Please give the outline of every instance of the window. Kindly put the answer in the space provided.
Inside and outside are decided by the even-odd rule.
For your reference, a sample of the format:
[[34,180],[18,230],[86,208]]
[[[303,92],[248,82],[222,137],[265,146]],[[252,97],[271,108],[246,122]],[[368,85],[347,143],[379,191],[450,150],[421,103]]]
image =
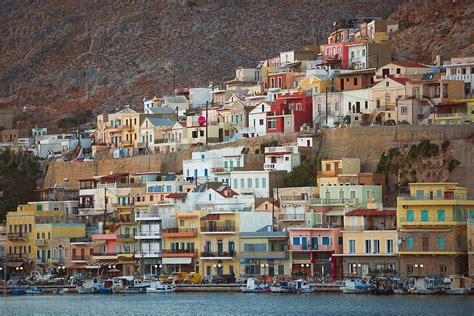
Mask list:
[[277,128],[276,123],[276,119],[268,119],[268,127],[267,125],[268,129],[275,129]]
[[445,243],[446,245],[445,238],[444,236],[439,236],[438,239],[438,247],[440,250],[445,249]]
[[330,245],[330,237],[328,236],[323,236],[322,239],[322,245]]
[[355,240],[349,240],[349,253],[355,253],[356,249],[355,251]]
[[243,179],[240,180],[240,186],[242,190],[245,186],[245,180]]
[[234,188],[237,189],[238,187],[238,180],[236,179],[234,179]]
[[438,222],[444,222],[445,220],[445,211],[443,210],[438,210],[437,213],[437,218]]
[[386,252],[389,253],[393,253],[394,251],[394,240],[391,239],[387,239],[386,242]]
[[259,188],[260,187],[259,178],[256,178],[255,181],[255,188]]
[[447,266],[445,265],[440,265],[440,274],[446,274],[447,272]]
[[406,267],[407,274],[412,274],[414,270],[414,266],[411,264],[407,264]]
[[396,74],[401,74],[401,68],[396,68]]
[[413,237],[411,236],[407,236],[406,238],[406,242],[407,246],[406,244],[407,249],[411,249],[409,250],[413,249]]
[[368,109],[368,101],[365,101],[365,109]]
[[376,240],[378,239],[374,240],[373,241],[373,253],[380,253],[380,240]]
[[358,78],[356,77],[354,78],[353,79],[353,84],[354,86],[358,85]]
[[406,215],[406,221],[409,222],[413,222],[414,220],[414,211],[412,210],[407,210]]
[[338,237],[338,245],[343,245],[343,237]]
[[421,210],[421,221],[423,222],[427,222],[428,220],[428,210]]
[[293,237],[293,245],[295,246],[299,246],[300,244],[300,237]]
[[266,178],[262,178],[261,181],[262,179],[262,188],[266,188]]
[[365,253],[369,254],[372,253],[372,245],[371,240],[365,240]]
[[389,81],[387,80],[385,84],[386,87],[389,87]]
[[250,177],[247,181],[247,184],[249,189],[252,188],[252,180]]
[[406,115],[407,113],[407,106],[401,106],[401,113],[402,115]]

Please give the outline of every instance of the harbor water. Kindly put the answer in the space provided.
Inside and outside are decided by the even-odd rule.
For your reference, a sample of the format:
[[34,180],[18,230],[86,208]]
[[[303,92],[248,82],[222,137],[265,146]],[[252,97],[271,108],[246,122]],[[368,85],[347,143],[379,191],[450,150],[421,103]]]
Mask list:
[[383,296],[328,294],[306,294],[294,295],[272,294],[212,293],[171,293],[173,294],[111,295],[51,295],[29,296],[8,296],[0,298],[0,315],[95,315],[225,315],[400,315],[474,315],[474,297],[434,296],[415,296],[401,295]]

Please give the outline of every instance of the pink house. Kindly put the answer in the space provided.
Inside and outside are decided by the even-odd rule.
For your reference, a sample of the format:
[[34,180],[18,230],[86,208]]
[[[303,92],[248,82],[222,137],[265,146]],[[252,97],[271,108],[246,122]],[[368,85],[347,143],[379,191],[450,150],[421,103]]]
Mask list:
[[94,257],[113,256],[119,253],[122,247],[120,242],[118,242],[116,234],[97,234],[92,236],[92,240],[94,241]]
[[348,46],[354,43],[350,42],[336,42],[338,43],[327,44],[323,45],[323,64],[329,65],[333,68],[348,69],[349,65],[348,50]]
[[343,252],[343,245],[341,228],[289,228],[289,250],[291,258],[292,268],[292,273],[293,277],[316,277],[326,279],[337,279],[340,274],[339,272],[341,265],[337,260],[341,260],[332,254],[339,254]]

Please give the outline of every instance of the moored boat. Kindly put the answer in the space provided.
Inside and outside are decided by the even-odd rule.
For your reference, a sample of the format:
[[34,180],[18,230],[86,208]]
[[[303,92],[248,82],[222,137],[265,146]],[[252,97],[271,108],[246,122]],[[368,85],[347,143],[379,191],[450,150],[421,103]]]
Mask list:
[[348,278],[350,279],[345,279],[340,287],[341,292],[344,294],[362,294],[369,293],[370,289],[370,285],[367,281],[360,278]]
[[76,286],[76,290],[78,294],[91,294],[98,293],[99,289],[99,287],[101,283],[99,279],[95,278],[96,279],[90,279],[83,281],[80,285]]
[[146,289],[146,293],[172,293],[176,291],[176,286],[174,283],[170,284],[164,284],[164,283],[160,281],[155,281],[157,282],[153,282],[149,283],[149,285]]
[[270,292],[275,293],[289,293],[293,292],[293,289],[291,285],[287,282],[286,282],[283,281],[278,284],[271,285],[270,288]]
[[124,276],[120,277],[114,278],[113,293],[118,294],[129,294],[146,293],[146,289],[148,288],[148,285],[143,283],[141,280],[139,280],[132,276]]
[[440,291],[437,287],[435,283],[435,279],[434,278],[426,277],[411,277],[409,281],[408,292],[410,294],[417,294],[428,295],[440,293]]
[[27,288],[25,290],[25,294],[31,295],[35,295],[42,294],[43,290],[37,287],[33,287],[35,286]]
[[108,279],[103,281],[99,284],[98,291],[99,294],[113,294],[114,292],[113,288],[115,283],[114,280],[110,279]]
[[244,293],[262,293],[267,292],[270,290],[264,286],[259,285],[256,280],[255,278],[248,278],[247,281],[246,285],[243,287],[241,287],[241,291]]
[[443,281],[443,292],[449,295],[466,295],[470,294],[471,288],[471,279],[467,277],[461,276],[447,276]]
[[316,286],[314,285],[308,284],[307,281],[300,279],[295,281],[294,288],[293,287],[294,292],[299,293],[312,293],[316,291]]

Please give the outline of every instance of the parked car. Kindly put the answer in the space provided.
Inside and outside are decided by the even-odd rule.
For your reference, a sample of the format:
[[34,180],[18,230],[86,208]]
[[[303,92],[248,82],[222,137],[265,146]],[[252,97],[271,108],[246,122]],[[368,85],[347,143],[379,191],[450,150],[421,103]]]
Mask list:
[[144,281],[153,280],[157,279],[158,276],[155,274],[145,274],[143,277]]
[[402,120],[404,121],[399,122],[399,125],[412,125],[406,120]]
[[158,279],[160,279],[158,280],[164,283],[167,283],[168,281],[169,275],[165,273],[162,273],[159,277]]
[[218,276],[215,281],[216,284],[228,284],[235,283],[236,281],[235,275],[231,274],[223,274],[225,275]]
[[188,273],[186,272],[173,272],[168,278],[168,282],[171,283],[174,281],[176,283],[183,283]]
[[194,272],[190,272],[189,274],[185,276],[184,281],[185,284],[198,284],[202,282],[202,275],[201,277],[200,273]]
[[395,120],[391,119],[387,120],[382,124],[385,126],[393,126],[397,125]]

